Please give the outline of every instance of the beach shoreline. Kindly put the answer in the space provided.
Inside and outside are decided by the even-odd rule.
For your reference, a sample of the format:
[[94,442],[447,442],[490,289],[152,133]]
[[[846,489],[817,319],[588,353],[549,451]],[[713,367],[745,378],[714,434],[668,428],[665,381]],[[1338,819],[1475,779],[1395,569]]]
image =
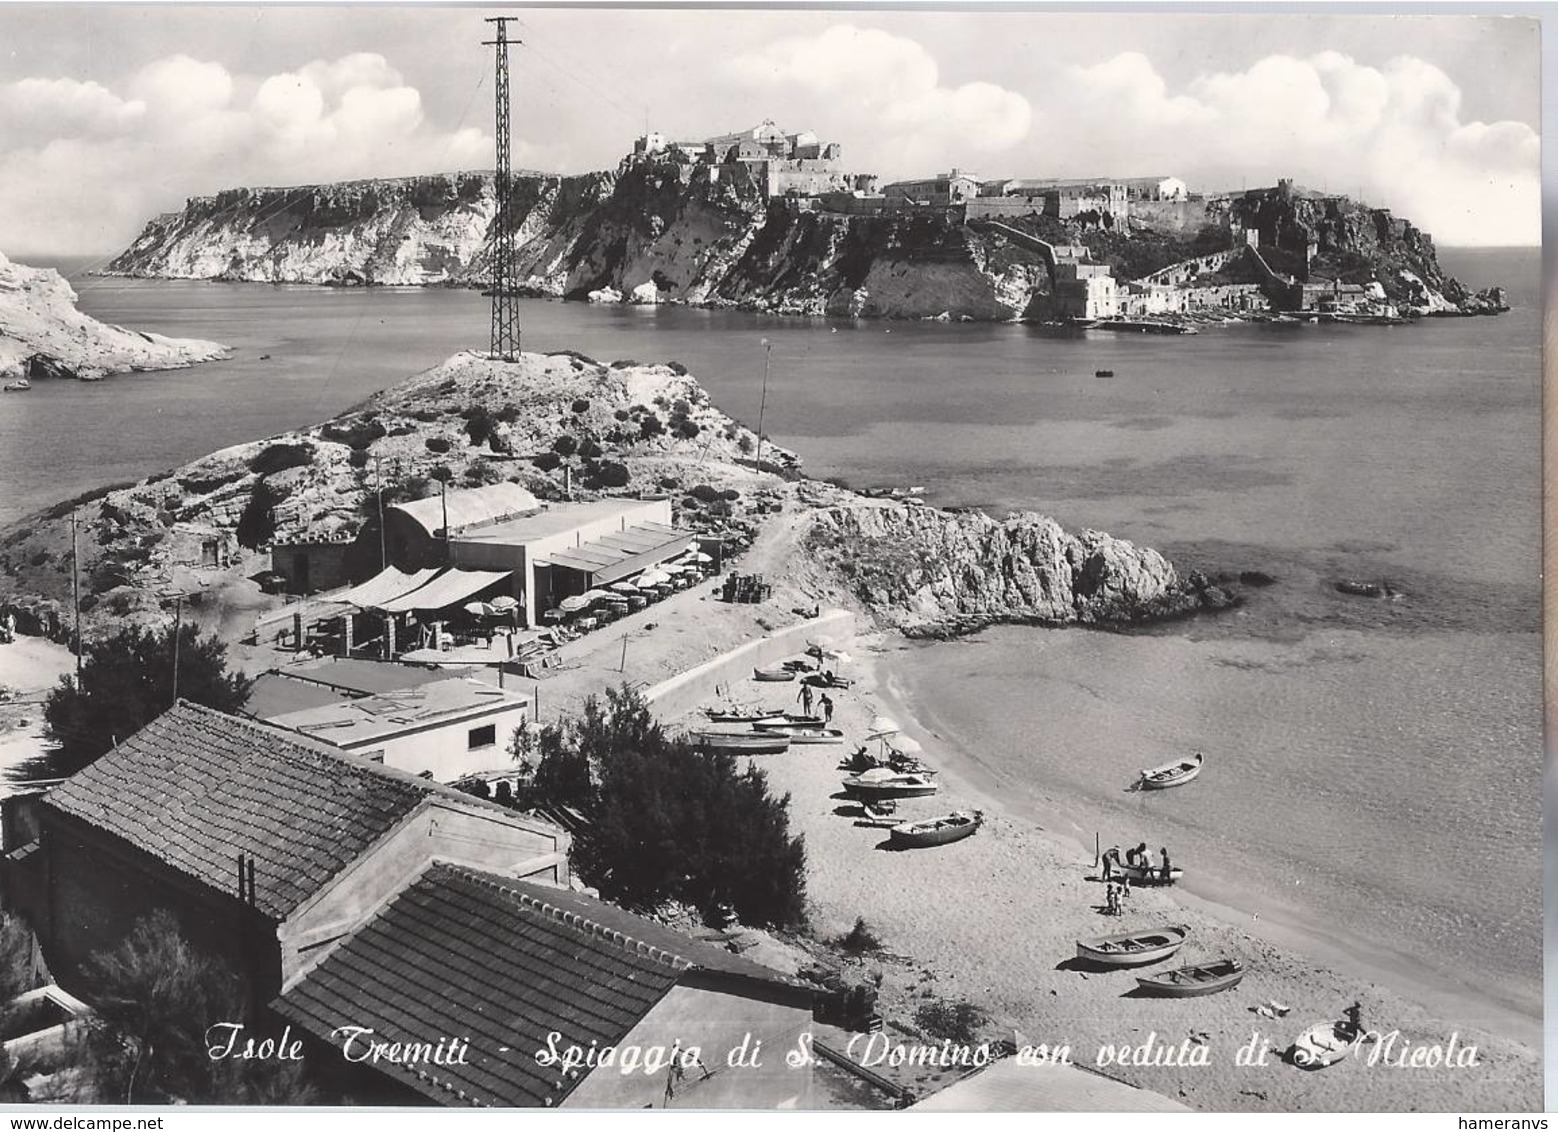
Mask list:
[[[1498,988],[1437,978],[1411,957],[1392,952],[1386,944],[1351,930],[1323,932],[1299,921],[1303,912],[1275,900],[1263,899],[1248,887],[1238,890],[1188,879],[1173,887],[1174,902],[1201,912],[1282,949],[1296,952],[1337,971],[1384,987],[1447,1018],[1463,1018],[1481,1028],[1539,1050],[1542,1040],[1542,1002],[1538,994],[1524,1008]],[[942,774],[995,813],[1034,821],[1060,850],[1072,852],[1079,864],[1091,865],[1092,846],[1086,830],[1074,820],[1078,805],[1059,797],[1040,802],[1025,798],[1020,801],[999,789],[998,772],[980,762],[954,734],[905,688],[893,671],[890,653],[881,647],[869,653],[880,710],[900,722],[904,730],[930,751]]]

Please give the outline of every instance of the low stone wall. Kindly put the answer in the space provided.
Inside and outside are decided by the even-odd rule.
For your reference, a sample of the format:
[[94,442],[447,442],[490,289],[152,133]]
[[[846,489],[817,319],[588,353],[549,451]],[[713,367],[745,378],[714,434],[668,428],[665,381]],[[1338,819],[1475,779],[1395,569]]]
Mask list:
[[823,640],[841,643],[855,633],[855,614],[846,610],[828,610],[818,617],[748,643],[647,689],[644,697],[660,718],[670,719],[683,715],[715,697],[716,687],[750,679],[753,668],[773,665],[784,659],[802,654],[810,641]]

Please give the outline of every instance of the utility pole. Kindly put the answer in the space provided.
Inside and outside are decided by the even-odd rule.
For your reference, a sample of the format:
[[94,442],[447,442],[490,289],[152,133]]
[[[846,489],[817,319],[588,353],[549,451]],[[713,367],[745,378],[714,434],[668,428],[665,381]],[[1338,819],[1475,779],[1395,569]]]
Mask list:
[[179,666],[181,635],[181,614],[183,594],[180,590],[175,596],[175,617],[173,633],[172,704],[176,705],[178,698],[178,688]]
[[520,333],[514,275],[517,256],[513,218],[510,213],[511,165],[510,95],[508,61],[508,49],[510,42],[507,33],[507,24],[515,17],[494,17],[484,21],[497,24],[497,39],[483,43],[495,47],[496,63],[495,103],[496,107],[496,152],[495,185],[496,208],[492,229],[491,272],[491,319],[490,352],[494,360],[515,361],[520,350]]
[[766,407],[766,393],[770,370],[771,354],[771,342],[768,338],[764,338],[760,341],[765,350],[764,374],[760,404],[756,461],[756,470],[761,473],[761,453],[763,441],[763,420]]
[[78,512],[72,509],[71,516],[72,544],[72,580],[74,615],[74,649],[76,656],[76,673],[78,690],[81,682],[83,666],[79,580]]
[[381,572],[387,568],[386,538],[385,534],[382,492],[382,481],[380,459],[376,454],[374,458],[375,476],[375,486],[381,555]]

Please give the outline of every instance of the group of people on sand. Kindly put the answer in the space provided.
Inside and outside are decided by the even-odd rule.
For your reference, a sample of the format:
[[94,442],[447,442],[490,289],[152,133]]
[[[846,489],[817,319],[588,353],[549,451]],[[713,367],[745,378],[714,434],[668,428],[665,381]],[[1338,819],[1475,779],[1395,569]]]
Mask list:
[[[798,698],[805,714],[809,716],[813,715],[813,688],[810,684],[802,686]],[[822,693],[817,703],[822,713],[822,720],[825,725],[831,723],[834,711],[834,703],[826,693]]]
[[1131,875],[1125,871],[1125,867],[1140,871],[1138,882],[1148,882],[1157,877],[1164,883],[1172,883],[1173,876],[1170,856],[1166,846],[1159,849],[1161,864],[1156,865],[1152,863],[1146,842],[1125,851],[1123,867],[1119,849],[1113,846],[1102,854],[1102,879],[1106,884],[1105,913],[1118,916],[1122,912],[1121,900],[1130,893]]

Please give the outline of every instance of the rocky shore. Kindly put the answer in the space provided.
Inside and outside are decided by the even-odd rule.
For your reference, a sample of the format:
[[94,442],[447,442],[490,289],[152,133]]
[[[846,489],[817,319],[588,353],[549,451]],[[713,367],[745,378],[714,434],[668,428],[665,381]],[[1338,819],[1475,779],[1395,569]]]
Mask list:
[[[713,406],[698,382],[679,365],[608,364],[567,352],[549,355],[527,354],[511,365],[464,353],[320,425],[225,449],[177,469],[60,504],[0,531],[0,604],[12,608],[28,631],[64,632],[69,608],[73,511],[87,628],[134,618],[162,619],[170,592],[206,594],[218,606],[224,590],[242,591],[245,604],[260,600],[251,578],[268,568],[264,547],[289,538],[360,540],[375,514],[378,488],[389,501],[433,495],[442,481],[458,488],[512,480],[545,501],[647,493],[670,494],[679,525],[755,532],[781,509],[795,508],[784,572],[814,578],[819,591],[912,633],[950,633],[1002,622],[1122,626],[1221,606],[1227,595],[1182,581],[1161,554],[1092,530],[1073,535],[1042,515],[1003,519],[863,496],[801,477],[796,455],[765,440],[759,470],[754,433]],[[203,546],[215,546],[223,566],[201,566]]]
[[179,368],[228,356],[229,350],[220,344],[192,339],[177,339],[102,323],[76,310],[77,294],[57,271],[20,265],[0,254],[0,380],[65,378],[96,379],[115,372]]

